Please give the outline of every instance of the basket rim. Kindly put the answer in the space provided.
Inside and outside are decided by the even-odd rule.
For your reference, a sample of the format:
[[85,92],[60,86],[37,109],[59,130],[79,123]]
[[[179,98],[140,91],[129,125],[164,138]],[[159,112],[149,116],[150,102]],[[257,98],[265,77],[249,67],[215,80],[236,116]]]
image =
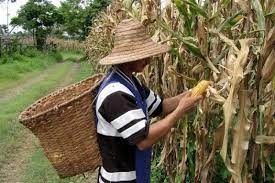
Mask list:
[[76,83],[68,85],[69,86],[64,87],[52,92],[45,96],[39,99],[26,108],[23,112],[20,113],[19,117],[19,121],[22,123],[28,121],[32,119],[37,118],[49,112],[54,111],[59,108],[67,105],[73,101],[78,98],[80,98],[84,96],[88,93],[90,92],[98,86],[98,84],[93,86],[94,87],[90,87],[89,90],[88,90],[77,96],[59,105],[57,105],[46,110],[38,113],[34,115],[28,117],[24,117],[24,113],[29,110],[32,106],[36,104],[43,99],[48,97],[53,94],[57,93],[58,91],[65,90],[73,86],[83,83],[83,82],[92,78],[102,76],[102,78],[97,82],[100,83],[104,78],[104,73],[99,73],[94,75],[93,75]]

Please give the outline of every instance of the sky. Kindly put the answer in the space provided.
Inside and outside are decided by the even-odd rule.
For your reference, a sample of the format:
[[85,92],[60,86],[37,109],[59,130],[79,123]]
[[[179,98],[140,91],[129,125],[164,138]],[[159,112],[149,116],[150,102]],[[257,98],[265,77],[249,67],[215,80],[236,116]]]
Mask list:
[[[17,12],[20,8],[21,6],[25,4],[28,0],[16,0],[16,2],[15,3],[11,3],[10,0],[9,1],[8,5],[9,13],[9,23],[11,19],[11,18],[15,16],[17,16]],[[0,3],[0,24],[7,24],[7,0],[5,0],[5,2]],[[62,0],[48,0],[51,1],[54,5],[59,6],[61,1]]]

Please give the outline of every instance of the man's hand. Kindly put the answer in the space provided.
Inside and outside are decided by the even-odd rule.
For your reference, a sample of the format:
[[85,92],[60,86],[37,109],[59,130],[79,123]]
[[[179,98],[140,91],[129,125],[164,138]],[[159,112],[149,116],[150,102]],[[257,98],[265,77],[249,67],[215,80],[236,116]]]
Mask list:
[[189,91],[187,92],[185,92],[182,94],[183,96],[179,102],[179,103],[176,109],[179,114],[182,115],[189,111],[190,110],[195,107],[202,98],[202,96],[201,95],[196,97],[191,97],[191,92]]
[[202,98],[202,96],[195,97],[191,97],[191,92],[185,92],[181,94],[176,96],[177,97],[181,95],[183,95],[179,102],[177,98],[170,99],[170,102],[167,102],[171,104],[169,105],[172,106],[172,102],[177,102],[175,103],[174,103],[175,109],[162,119],[151,125],[149,129],[148,136],[143,140],[137,144],[137,147],[141,150],[143,150],[147,148],[152,146],[154,144],[162,137],[170,131],[170,130],[179,119],[186,113],[190,110],[195,107]]
[[[180,101],[183,100],[184,97],[185,99],[184,98],[185,101],[187,97],[188,98],[190,98],[191,94],[191,91],[185,91],[180,94],[174,97],[164,99],[163,104],[163,112],[164,116],[168,115],[170,113],[175,110],[178,106]],[[194,98],[193,96],[192,98]],[[185,103],[184,101],[183,103]]]
[[178,95],[180,98],[180,99],[186,96],[189,96],[191,92],[192,91],[183,91],[182,93]]

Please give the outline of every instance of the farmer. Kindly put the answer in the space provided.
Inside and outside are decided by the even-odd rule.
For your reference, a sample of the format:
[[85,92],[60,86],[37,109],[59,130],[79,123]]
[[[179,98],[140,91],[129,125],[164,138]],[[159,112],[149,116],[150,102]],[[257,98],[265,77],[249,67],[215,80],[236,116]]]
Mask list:
[[[162,137],[167,134],[177,121],[183,117],[190,109],[196,106],[201,97],[190,97],[190,93],[186,92],[171,98],[162,99],[151,90],[139,82],[133,73],[142,72],[145,67],[149,62],[151,57],[167,52],[169,49],[167,46],[158,44],[152,41],[150,37],[146,34],[145,27],[140,23],[132,19],[128,19],[122,21],[117,27],[115,37],[114,47],[111,54],[99,61],[101,65],[113,65],[100,87],[98,93],[98,97],[96,103],[96,109],[98,141],[102,158],[102,165],[99,171],[99,175],[98,180],[100,183],[104,182],[146,183],[150,182],[150,165],[152,150],[151,152],[152,145],[156,143]],[[166,117],[150,125],[150,118],[162,115]]]

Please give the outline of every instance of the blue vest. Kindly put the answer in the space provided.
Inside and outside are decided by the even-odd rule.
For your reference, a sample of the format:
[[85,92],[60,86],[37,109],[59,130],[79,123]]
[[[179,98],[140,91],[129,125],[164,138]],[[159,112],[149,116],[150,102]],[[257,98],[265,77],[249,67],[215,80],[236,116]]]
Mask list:
[[[132,82],[128,81],[125,76],[118,71],[117,71],[115,67],[111,72],[109,72],[104,80],[100,86],[98,93],[106,86],[111,83],[115,82],[119,82],[125,86],[134,94],[137,104],[143,111],[146,116],[147,120],[147,123],[149,123],[149,118],[146,101],[145,94],[143,89],[140,85],[136,79],[134,86]],[[151,158],[152,150],[151,148],[141,151],[136,147],[135,154],[135,160],[136,178],[136,182],[139,183],[149,183],[150,181]]]

